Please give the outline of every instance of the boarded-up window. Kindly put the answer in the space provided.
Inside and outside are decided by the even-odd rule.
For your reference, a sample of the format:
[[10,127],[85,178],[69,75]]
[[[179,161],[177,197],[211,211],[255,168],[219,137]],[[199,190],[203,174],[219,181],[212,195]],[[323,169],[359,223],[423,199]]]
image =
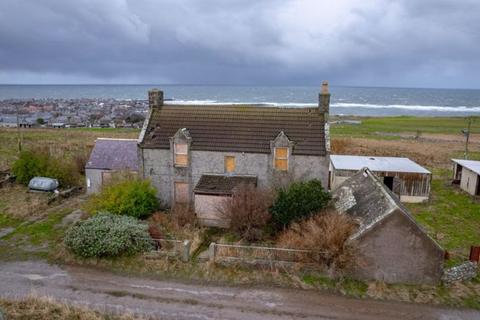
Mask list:
[[175,165],[178,166],[187,166],[188,164],[188,148],[187,144],[181,143],[176,143],[175,145],[174,143],[175,161]]
[[277,147],[276,149],[275,147],[274,157],[274,161],[275,169],[283,171],[287,171],[288,169],[288,148],[286,147]]
[[112,179],[112,176],[113,172],[111,171],[105,171],[103,172],[102,173],[102,185],[106,185],[110,183]]
[[225,172],[227,173],[231,173],[235,171],[235,157],[233,156],[225,156],[225,161],[224,159],[225,165]]
[[189,200],[189,191],[188,184],[183,182],[175,182],[175,191],[174,189],[175,195],[175,202],[178,203],[187,203]]

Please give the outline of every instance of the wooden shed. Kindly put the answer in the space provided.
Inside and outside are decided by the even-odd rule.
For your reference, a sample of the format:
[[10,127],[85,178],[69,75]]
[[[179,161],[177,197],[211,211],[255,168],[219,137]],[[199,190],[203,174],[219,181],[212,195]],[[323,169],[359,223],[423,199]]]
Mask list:
[[329,186],[331,190],[335,190],[338,186],[361,169],[368,168],[377,176],[382,180],[384,184],[398,196],[402,202],[418,203],[429,200],[431,185],[431,172],[416,163],[408,158],[392,157],[360,156],[344,155],[330,155]]
[[222,216],[221,209],[224,201],[233,195],[235,188],[236,187],[242,184],[248,184],[257,185],[257,178],[254,176],[247,176],[212,174],[205,174],[207,175],[202,175],[194,190],[195,213],[200,224],[207,226],[213,226],[224,227],[228,226],[228,221]]
[[480,195],[480,161],[469,160],[455,159],[451,159],[454,164],[453,173],[453,182],[459,184],[461,189],[466,191],[472,195]]

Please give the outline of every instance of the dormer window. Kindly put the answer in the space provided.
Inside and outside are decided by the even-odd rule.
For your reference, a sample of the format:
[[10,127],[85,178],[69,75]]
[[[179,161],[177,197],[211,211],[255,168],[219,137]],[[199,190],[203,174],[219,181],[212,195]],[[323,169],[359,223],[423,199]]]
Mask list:
[[174,143],[174,158],[175,166],[184,167],[188,166],[188,145],[185,143]]
[[288,147],[275,147],[274,150],[274,166],[276,170],[283,171],[288,171]]

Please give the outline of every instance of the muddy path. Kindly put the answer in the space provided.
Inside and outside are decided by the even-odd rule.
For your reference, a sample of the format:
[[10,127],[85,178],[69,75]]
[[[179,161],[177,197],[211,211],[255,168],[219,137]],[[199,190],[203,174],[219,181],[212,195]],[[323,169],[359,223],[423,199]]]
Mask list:
[[173,281],[161,281],[121,276],[80,267],[61,267],[38,261],[0,263],[0,296],[14,298],[19,298],[32,293],[42,296],[49,296],[68,303],[87,306],[98,310],[116,313],[128,313],[161,319],[373,319],[480,319],[480,312],[471,310],[451,309],[440,307],[368,300],[359,300],[317,292],[289,289],[267,288],[227,287],[222,286],[180,283]]

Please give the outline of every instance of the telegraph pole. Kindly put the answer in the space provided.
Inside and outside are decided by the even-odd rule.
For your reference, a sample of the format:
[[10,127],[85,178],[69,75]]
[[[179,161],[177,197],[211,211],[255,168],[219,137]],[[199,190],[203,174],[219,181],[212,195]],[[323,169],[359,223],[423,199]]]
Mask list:
[[465,151],[464,158],[467,159],[468,159],[468,146],[470,134],[471,129],[472,117],[470,117],[469,116],[468,121],[467,129],[462,130],[466,138],[465,147]]
[[22,150],[22,142],[20,126],[19,115],[19,106],[20,105],[16,104],[16,116],[17,132],[18,152],[19,154]]

